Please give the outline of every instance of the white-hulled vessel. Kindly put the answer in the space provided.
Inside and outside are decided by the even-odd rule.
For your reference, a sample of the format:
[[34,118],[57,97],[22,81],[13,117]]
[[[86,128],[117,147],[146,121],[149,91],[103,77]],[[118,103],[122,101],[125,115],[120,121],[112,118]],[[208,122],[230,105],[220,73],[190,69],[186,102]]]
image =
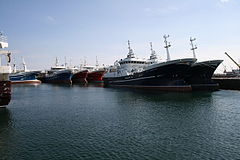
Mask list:
[[104,76],[104,85],[107,86],[125,87],[134,88],[139,88],[155,90],[179,91],[191,91],[191,85],[187,84],[185,80],[186,74],[188,70],[189,70],[191,66],[196,60],[195,58],[187,58],[183,59],[171,60],[170,59],[168,48],[170,47],[166,40],[168,36],[164,36],[166,45],[165,47],[167,50],[167,62],[160,62],[157,60],[155,52],[151,48],[152,52],[149,60],[145,60],[136,58],[130,46],[130,44],[128,41],[128,45],[129,52],[126,58],[120,60],[115,62],[114,66],[110,67],[107,72]]
[[[9,80],[9,75],[11,72],[11,68],[10,64],[11,58],[10,59],[11,53],[8,51],[2,49],[9,47],[8,46],[8,45],[6,37],[0,32],[0,67],[0,107],[4,107],[9,104],[9,103],[11,99],[11,82]],[[5,58],[7,62],[4,64],[2,64],[2,59]]]

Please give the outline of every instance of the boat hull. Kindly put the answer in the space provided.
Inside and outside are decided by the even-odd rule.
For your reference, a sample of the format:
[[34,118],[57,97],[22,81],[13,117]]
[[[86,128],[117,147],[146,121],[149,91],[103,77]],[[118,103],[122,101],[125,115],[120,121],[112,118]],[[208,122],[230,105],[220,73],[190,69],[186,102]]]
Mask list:
[[43,82],[48,83],[66,84],[70,84],[73,82],[71,81],[72,75],[72,71],[70,70],[59,70],[61,71],[57,71],[49,75],[46,75],[46,78],[45,76]]
[[191,87],[190,85],[186,83],[185,78],[187,72],[190,68],[192,64],[197,60],[195,59],[179,59],[181,60],[176,60],[157,64],[153,66],[153,67],[142,72],[139,72],[132,75],[119,77],[104,77],[104,85],[107,86],[119,86],[131,88],[138,88],[154,90],[173,91],[191,91]]
[[88,70],[83,70],[85,71],[80,71],[76,73],[74,73],[71,80],[72,80],[72,83],[87,83],[87,80]]
[[11,99],[11,81],[0,81],[0,107],[4,107],[9,104],[9,103]]
[[191,85],[193,90],[218,90],[219,88],[219,84],[213,81],[212,78],[213,74],[222,61],[223,60],[214,60],[210,61],[198,62],[192,65],[188,73],[187,74],[186,81]]
[[41,81],[36,79],[36,76],[40,73],[38,72],[32,71],[34,72],[23,72],[10,74],[9,78],[12,84],[25,83],[41,83]]
[[30,80],[16,81],[11,81],[11,84],[26,84],[24,83],[30,84],[28,83],[35,84],[40,84],[41,82],[42,81],[35,79],[37,80]]
[[89,83],[94,82],[103,82],[103,76],[105,72],[104,70],[100,70],[102,71],[97,71],[89,72],[87,76],[87,80]]

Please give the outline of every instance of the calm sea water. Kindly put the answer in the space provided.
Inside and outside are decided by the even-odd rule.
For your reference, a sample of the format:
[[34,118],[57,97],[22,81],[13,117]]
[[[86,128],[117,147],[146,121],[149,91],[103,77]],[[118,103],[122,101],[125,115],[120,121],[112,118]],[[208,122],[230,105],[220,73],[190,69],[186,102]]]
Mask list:
[[0,159],[13,160],[55,160],[78,159],[100,160],[115,159],[134,159],[138,160],[155,159],[240,159],[240,91],[232,91],[224,90],[213,92],[177,93],[143,93],[135,91],[93,86],[86,87],[82,86],[64,86],[43,84],[38,86],[28,85],[17,85],[13,86],[13,91],[12,100],[9,106],[5,109],[0,109]]

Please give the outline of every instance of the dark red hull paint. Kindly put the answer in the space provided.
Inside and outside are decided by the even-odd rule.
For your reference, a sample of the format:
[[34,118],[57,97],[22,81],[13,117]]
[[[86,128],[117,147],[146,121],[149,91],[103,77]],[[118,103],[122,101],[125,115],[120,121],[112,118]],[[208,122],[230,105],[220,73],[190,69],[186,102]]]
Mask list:
[[75,83],[87,83],[87,79],[88,71],[86,70],[82,71],[80,71],[74,74],[73,74],[72,78],[72,82]]
[[87,81],[90,82],[103,82],[103,76],[105,72],[106,71],[100,70],[102,71],[97,71],[89,72],[87,76]]

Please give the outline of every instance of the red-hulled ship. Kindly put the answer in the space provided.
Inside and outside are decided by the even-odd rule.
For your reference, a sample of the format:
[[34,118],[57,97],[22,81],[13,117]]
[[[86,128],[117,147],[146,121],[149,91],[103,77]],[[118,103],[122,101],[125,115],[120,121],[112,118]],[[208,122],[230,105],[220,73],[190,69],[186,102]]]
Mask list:
[[72,83],[87,83],[87,80],[88,70],[81,70],[73,74],[72,79]]
[[87,81],[87,82],[91,83],[92,82],[103,82],[103,76],[106,71],[104,68],[99,68],[99,66],[98,61],[96,56],[96,66],[94,66],[86,65],[86,61],[85,61],[83,66],[79,68],[83,68],[81,69],[86,70],[88,71],[87,78],[86,77]]
[[105,72],[105,70],[103,69],[98,69],[100,70],[95,70],[88,73],[87,77],[87,81],[90,82],[103,82],[103,76]]

